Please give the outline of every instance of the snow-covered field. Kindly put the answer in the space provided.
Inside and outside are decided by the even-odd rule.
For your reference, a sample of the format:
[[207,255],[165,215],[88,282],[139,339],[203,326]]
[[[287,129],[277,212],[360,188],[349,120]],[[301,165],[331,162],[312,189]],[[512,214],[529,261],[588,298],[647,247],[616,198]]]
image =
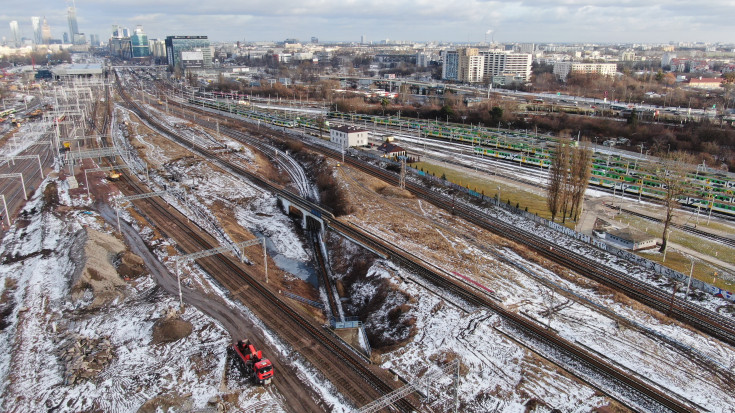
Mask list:
[[[26,207],[27,211],[36,209],[36,215],[25,228],[13,227],[4,238],[0,252],[6,258],[20,253],[25,259],[0,265],[0,278],[14,305],[6,327],[0,334],[3,350],[0,356],[0,405],[4,411],[35,411],[59,408],[63,411],[101,410],[106,411],[135,411],[149,399],[159,395],[182,396],[185,392],[192,406],[204,406],[211,397],[217,395],[225,358],[224,353],[229,337],[219,325],[192,308],[183,314],[182,319],[192,324],[193,334],[175,343],[152,344],[152,325],[172,308],[178,307],[175,300],[158,289],[148,276],[129,284],[124,291],[126,296],[97,311],[89,311],[84,300],[74,301],[69,298],[75,274],[83,263],[78,249],[85,239],[85,228],[105,229],[93,215],[73,213],[65,216],[40,211],[43,205],[38,192]],[[95,377],[70,384],[62,352],[81,337],[93,339],[103,338],[111,344],[114,356]]]

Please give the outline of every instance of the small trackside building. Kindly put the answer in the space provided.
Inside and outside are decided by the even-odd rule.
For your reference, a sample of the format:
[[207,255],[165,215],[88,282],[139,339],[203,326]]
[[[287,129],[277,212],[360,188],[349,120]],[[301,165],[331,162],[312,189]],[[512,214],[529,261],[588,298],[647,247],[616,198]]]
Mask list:
[[330,128],[330,141],[341,147],[365,146],[368,145],[368,130],[346,125],[341,125]]
[[623,247],[626,249],[635,251],[645,249],[656,247],[657,238],[651,236],[642,231],[631,228],[627,228],[608,230],[605,237],[606,240]]
[[406,157],[406,150],[403,148],[388,141],[384,141],[378,148],[382,153],[381,157],[392,159],[396,159],[400,157]]

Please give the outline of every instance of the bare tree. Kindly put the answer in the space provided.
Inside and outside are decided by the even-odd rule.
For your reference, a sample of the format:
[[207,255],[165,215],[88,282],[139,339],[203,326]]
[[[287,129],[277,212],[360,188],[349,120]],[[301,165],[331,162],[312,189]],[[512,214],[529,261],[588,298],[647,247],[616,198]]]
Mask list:
[[569,164],[569,147],[570,141],[562,139],[558,143],[557,147],[552,156],[551,165],[549,169],[549,183],[547,191],[547,205],[551,214],[551,220],[554,221],[556,216],[563,208],[565,194],[566,178],[568,174]]
[[573,148],[572,153],[570,168],[571,195],[570,200],[570,215],[576,222],[581,212],[581,208],[584,194],[588,185],[591,173],[592,157],[592,152],[587,141],[583,141],[581,145]]
[[687,174],[692,173],[694,168],[692,168],[693,158],[689,153],[679,151],[668,153],[661,153],[657,162],[649,166],[650,172],[661,185],[663,200],[663,204],[665,209],[664,226],[662,237],[662,245],[659,251],[663,253],[667,248],[669,228],[671,222],[676,211],[680,205],[679,199],[688,193],[690,186],[688,183]]

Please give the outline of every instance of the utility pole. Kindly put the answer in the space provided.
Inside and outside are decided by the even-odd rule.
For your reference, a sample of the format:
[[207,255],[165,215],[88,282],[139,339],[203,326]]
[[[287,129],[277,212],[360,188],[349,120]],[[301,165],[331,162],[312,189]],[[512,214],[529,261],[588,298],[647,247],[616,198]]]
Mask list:
[[400,189],[405,189],[406,168],[406,157],[404,156],[402,157],[401,158],[401,167],[400,172],[399,185]]
[[690,273],[685,295],[685,300],[687,296],[688,298],[688,294],[689,292],[692,279],[694,263],[693,258],[690,257],[691,261]]

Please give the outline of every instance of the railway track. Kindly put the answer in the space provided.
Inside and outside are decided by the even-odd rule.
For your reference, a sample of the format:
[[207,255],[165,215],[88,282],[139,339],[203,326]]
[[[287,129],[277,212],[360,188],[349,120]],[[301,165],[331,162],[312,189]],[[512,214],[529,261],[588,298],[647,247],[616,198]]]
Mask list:
[[[453,201],[448,197],[435,193],[415,184],[407,182],[405,187],[418,196],[445,210],[453,210],[454,214],[494,233],[527,246],[548,258],[590,278],[623,292],[627,295],[677,319],[695,327],[708,334],[735,346],[735,320],[703,308],[688,301],[677,298],[671,299],[671,294],[621,272],[601,265],[599,262],[568,250],[549,241],[532,235],[514,226],[491,217],[475,209]],[[397,178],[391,174],[373,167],[366,167],[356,162],[357,167],[396,186]]]
[[[532,249],[549,259],[565,266],[587,277],[624,293],[630,297],[696,328],[703,332],[735,346],[735,320],[731,317],[724,316],[677,297],[672,298],[672,294],[622,272],[608,268],[599,262],[535,236],[521,229],[462,204],[454,202],[451,198],[429,190],[408,180],[405,187],[416,196],[469,221],[480,227]],[[346,157],[345,163],[392,185],[398,185],[398,177],[369,163]],[[341,152],[318,145],[309,145],[308,141],[302,141],[312,149],[341,162]],[[208,115],[215,116],[211,111],[202,111]]]
[[[431,203],[494,233],[528,247],[551,260],[568,267],[585,276],[622,292],[630,297],[696,328],[703,332],[735,346],[735,321],[730,317],[724,316],[677,297],[672,298],[672,294],[622,272],[608,268],[596,261],[528,233],[521,229],[483,213],[473,208],[454,202],[448,197],[426,189],[408,181],[405,187],[415,195]],[[345,158],[346,163],[353,167],[393,185],[398,185],[398,177],[371,164],[352,158]],[[308,145],[311,149],[337,160],[341,160],[342,153],[319,145]],[[203,111],[208,115],[215,116],[210,111]]]
[[628,374],[552,332],[523,316],[507,309],[480,289],[457,281],[441,274],[435,270],[424,265],[421,260],[406,251],[377,239],[352,226],[333,219],[329,226],[340,232],[367,243],[373,248],[386,254],[396,263],[422,277],[438,287],[443,289],[471,304],[478,307],[487,308],[498,314],[507,322],[511,324],[524,334],[531,336],[556,349],[563,351],[570,358],[585,365],[595,371],[649,399],[651,403],[669,410],[679,412],[690,411],[691,407],[684,403],[648,385],[637,378]]
[[584,364],[594,371],[604,375],[619,384],[623,385],[639,394],[655,406],[664,408],[671,411],[690,411],[692,407],[646,384],[640,380],[622,371],[584,350],[522,316],[507,310],[500,304],[489,298],[481,291],[474,291],[465,284],[460,284],[456,281],[442,275],[422,264],[419,259],[407,252],[385,243],[354,227],[333,218],[330,213],[319,206],[305,200],[300,200],[292,194],[279,189],[278,193],[308,208],[317,208],[323,211],[322,215],[327,221],[330,227],[351,238],[359,240],[374,250],[390,257],[398,264],[422,276],[437,286],[454,294],[467,302],[476,306],[488,308],[499,314],[508,322],[530,336],[535,337],[550,346],[563,351],[571,359]]
[[[303,331],[288,338],[287,342],[296,343],[295,347],[329,378],[344,378],[344,372],[328,367],[334,364],[326,359],[323,353],[331,355],[339,360],[376,392],[371,399],[358,396],[367,393],[363,387],[356,388],[346,379],[334,384],[346,395],[353,397],[358,405],[364,405],[376,398],[394,391],[387,374],[376,367],[371,367],[353,350],[347,349],[321,327],[315,325],[304,317],[230,258],[223,255],[216,255],[196,261],[201,265],[241,300],[246,290],[248,296],[256,295],[266,300],[269,306],[258,308],[253,308],[257,303],[254,299],[243,302],[261,317],[269,320],[271,329],[285,335],[286,329],[278,328],[288,319]],[[168,205],[154,198],[148,198],[136,202],[144,203],[155,209],[157,226],[168,228],[167,235],[173,236],[175,232],[180,233],[176,243],[188,253],[216,247],[215,243],[202,237],[198,232],[188,229],[189,223],[182,217],[168,209]],[[151,125],[162,127],[157,122],[145,113],[118,87],[120,94],[132,110]],[[411,400],[403,399],[396,403],[400,411],[418,411]],[[163,131],[171,137],[190,148],[190,142],[170,131]],[[146,192],[126,176],[125,184],[130,185],[132,192]],[[314,345],[304,345],[305,336],[318,343],[326,352],[316,350]],[[209,158],[217,159],[216,154],[200,148],[195,148]],[[234,164],[227,164],[238,173],[244,174],[248,172]],[[259,178],[260,183],[268,185],[273,191],[285,192]]]

